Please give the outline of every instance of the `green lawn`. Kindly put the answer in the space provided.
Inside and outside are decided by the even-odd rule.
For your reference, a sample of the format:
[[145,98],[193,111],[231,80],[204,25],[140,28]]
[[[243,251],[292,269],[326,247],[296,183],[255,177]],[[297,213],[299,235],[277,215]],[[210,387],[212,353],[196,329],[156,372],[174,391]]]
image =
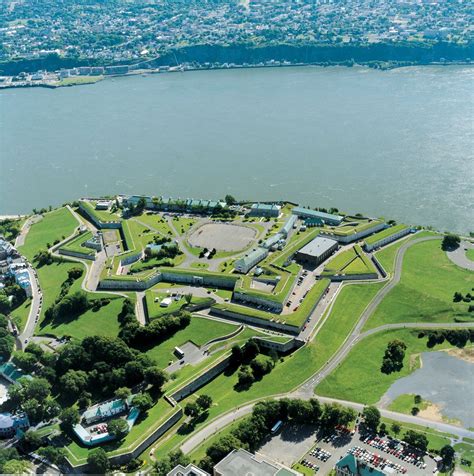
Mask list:
[[148,225],[152,229],[156,230],[162,234],[162,235],[172,237],[173,233],[167,222],[165,218],[158,214],[151,212],[147,212],[139,216],[135,219]]
[[[124,299],[116,296],[111,296],[111,302],[107,305],[102,307],[96,312],[89,310],[76,318],[72,319],[63,319],[59,322],[53,321],[41,326],[38,333],[39,335],[52,334],[60,337],[66,335],[74,338],[80,340],[88,336],[98,336],[117,337],[120,327],[117,317],[121,310]],[[106,295],[98,294],[94,297],[100,298]]]
[[199,220],[192,218],[178,217],[174,217],[173,220],[173,224],[175,228],[179,235],[183,235],[184,234],[191,229],[194,224]]
[[366,328],[377,327],[387,323],[410,322],[454,322],[455,318],[462,320],[472,320],[467,310],[467,303],[453,303],[453,295],[456,291],[467,293],[474,285],[474,273],[460,268],[451,262],[440,247],[441,240],[434,240],[417,244],[408,249],[405,253],[400,283],[387,295],[366,324]]
[[[144,418],[139,418],[131,430],[124,439],[118,442],[112,442],[101,446],[107,451],[110,456],[129,451],[135,447],[138,441],[142,441],[145,437],[149,435],[166,419],[173,414],[176,410],[171,407],[162,397],[147,413]],[[68,457],[74,465],[85,463],[88,455],[92,448],[83,447],[74,441],[66,447]]]
[[155,360],[160,367],[166,367],[171,359],[173,362],[176,358],[173,353],[174,348],[187,342],[191,341],[198,346],[202,346],[210,340],[222,336],[229,334],[236,330],[240,326],[199,317],[193,316],[189,325],[183,329],[178,331],[170,338],[164,341],[147,352],[148,355]]
[[413,430],[425,434],[428,440],[428,450],[435,450],[439,451],[442,447],[451,442],[451,437],[455,437],[453,435],[435,430],[431,428],[419,425],[399,422],[394,420],[382,417],[381,420],[385,424],[388,435],[395,437],[398,435],[394,433],[391,426],[395,423],[400,426],[401,430],[398,436],[398,438],[402,437],[407,430]]
[[96,255],[95,254],[95,250],[81,245],[93,237],[92,232],[89,231],[84,233],[80,234],[60,249],[62,249],[71,251],[81,253],[92,256]]
[[[374,334],[360,341],[350,352],[344,361],[324,380],[317,386],[316,391],[320,395],[369,404],[376,404],[392,384],[398,379],[406,376],[419,367],[419,358],[411,356],[431,350],[426,346],[427,338],[418,339],[418,330],[401,329],[385,331]],[[395,339],[399,339],[407,345],[406,353],[402,370],[387,375],[380,371],[383,357],[388,342]],[[436,347],[432,350],[439,350],[451,346],[446,342]]]
[[327,263],[322,274],[329,276],[340,274],[345,275],[376,273],[375,267],[357,244],[351,248],[337,255]]
[[[151,290],[146,291],[145,296],[149,318],[152,319],[175,312],[181,309],[186,303],[184,296],[178,301],[177,301],[172,298],[172,303],[167,307],[161,307],[160,304],[163,299],[167,297],[171,297],[167,293],[157,292],[155,288]],[[190,304],[199,304],[208,301],[210,305],[213,301],[209,298],[193,296]],[[159,300],[155,301],[156,297]]]
[[387,273],[393,273],[395,257],[397,252],[402,245],[408,241],[421,238],[427,236],[433,236],[435,233],[427,231],[422,231],[399,240],[383,248],[375,253],[375,255],[378,260],[382,265]]
[[[474,474],[474,446],[470,444],[466,443],[459,443],[453,446],[459,456],[458,461],[459,466],[464,470],[471,474]],[[471,465],[465,464],[460,463],[461,458],[471,462]]]
[[420,403],[416,404],[414,400],[415,394],[401,394],[391,402],[388,408],[389,410],[394,411],[400,413],[411,414],[412,407],[416,407],[422,410],[424,410],[429,407],[431,402],[422,399]]
[[[381,285],[382,284],[352,284],[344,286],[336,301],[336,305],[314,340],[292,354],[284,358],[283,362],[279,361],[271,373],[263,377],[262,381],[257,381],[247,391],[238,391],[233,387],[237,382],[237,371],[230,375],[221,374],[202,388],[199,393],[208,394],[213,398],[214,404],[209,413],[207,421],[231,409],[242,405],[253,400],[291,391],[297,386],[301,384],[325,364],[328,359],[335,353],[357,321],[359,316]],[[162,455],[180,443],[186,437],[182,435],[173,435],[164,445],[159,448],[157,455]],[[197,428],[201,427],[205,422],[197,424]]]
[[472,261],[474,261],[474,248],[473,248],[466,250],[466,254],[467,258],[471,260]]
[[31,299],[27,298],[22,304],[12,311],[11,310],[10,315],[20,331],[21,333],[24,328],[28,319],[29,311],[30,313]]
[[77,221],[67,208],[64,207],[45,214],[42,220],[32,226],[27,234],[24,246],[20,247],[19,251],[28,258],[31,262],[34,256],[38,251],[46,249],[48,243],[51,247],[55,240],[61,240],[72,234],[75,228],[79,225]]

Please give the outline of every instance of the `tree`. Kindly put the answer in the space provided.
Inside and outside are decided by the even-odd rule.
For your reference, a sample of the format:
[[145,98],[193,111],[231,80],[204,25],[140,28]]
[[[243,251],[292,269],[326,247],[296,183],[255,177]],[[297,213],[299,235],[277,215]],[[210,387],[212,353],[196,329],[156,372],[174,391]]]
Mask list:
[[8,314],[10,311],[11,307],[10,302],[8,298],[5,293],[1,292],[0,295],[0,313]]
[[395,435],[398,435],[400,433],[401,429],[400,425],[396,423],[393,423],[391,427],[392,430]]
[[188,305],[190,305],[192,301],[193,295],[190,293],[186,293],[184,297],[187,304]]
[[239,369],[238,374],[238,385],[245,386],[251,385],[254,381],[254,376],[249,366],[245,365],[244,365]]
[[125,400],[131,395],[131,390],[127,387],[119,387],[115,392],[115,397],[120,399]]
[[236,204],[236,200],[232,195],[228,194],[225,197],[225,201],[228,206],[232,206]]
[[90,472],[92,474],[105,474],[110,468],[110,463],[107,457],[106,451],[102,448],[98,448],[90,451],[87,458],[87,462],[89,466]]
[[19,460],[13,459],[6,462],[3,466],[3,474],[23,475],[28,473],[30,469],[31,465],[28,461],[24,460]]
[[241,347],[237,344],[234,344],[231,349],[231,358],[230,360],[231,364],[236,366],[240,364],[242,361],[243,355]]
[[190,462],[190,458],[182,453],[179,449],[171,452],[166,456],[162,458],[158,461],[154,463],[154,473],[156,473],[156,476],[165,476],[174,468],[179,464],[183,466],[187,466]]
[[42,443],[42,439],[38,432],[32,431],[33,430],[28,430],[28,431],[24,433],[21,439],[22,444],[30,451],[33,451],[40,447]]
[[213,401],[211,397],[207,395],[203,394],[204,395],[201,395],[197,398],[196,403],[200,408],[203,412],[211,407]]
[[408,430],[405,434],[403,438],[404,441],[408,444],[423,451],[426,451],[428,446],[428,442],[427,438],[424,434],[418,433],[412,430]]
[[442,250],[446,251],[450,251],[454,250],[458,248],[460,244],[460,237],[456,235],[452,234],[448,234],[444,236],[442,243]]
[[69,280],[73,281],[81,277],[83,273],[83,269],[79,267],[74,267],[69,270],[68,271],[68,276]]
[[270,357],[260,354],[251,361],[250,364],[253,374],[256,379],[259,379],[263,377],[263,375],[270,373],[274,366],[274,362]]
[[37,357],[33,354],[28,352],[15,352],[13,356],[13,360],[16,365],[21,369],[28,373],[32,373],[36,369],[38,361]]
[[440,456],[441,456],[443,460],[443,464],[444,468],[449,469],[452,467],[454,460],[455,455],[455,451],[453,447],[450,445],[446,445],[441,448],[440,452]]
[[192,418],[192,419],[196,418],[199,414],[200,413],[200,409],[199,405],[195,402],[191,402],[187,403],[184,409],[184,414]]
[[51,446],[47,446],[39,449],[37,452],[39,455],[45,458],[53,464],[58,465],[63,464],[66,460],[66,451],[62,448]]
[[145,373],[145,380],[150,384],[156,388],[161,390],[161,388],[168,379],[167,374],[157,366],[146,368]]
[[207,456],[209,456],[214,463],[216,463],[225,457],[229,453],[233,450],[243,447],[242,442],[232,435],[225,435],[216,442],[209,446],[206,451]]
[[260,350],[258,345],[254,340],[250,339],[244,345],[242,349],[242,357],[244,362],[249,362],[259,354]]
[[414,398],[414,403],[418,405],[422,402],[422,397],[419,395],[415,395]]
[[118,418],[116,419],[110,420],[107,424],[108,432],[113,436],[118,439],[122,439],[128,433],[129,429],[128,423],[124,419]]
[[142,393],[135,396],[132,401],[132,404],[142,412],[147,412],[149,408],[150,409],[153,404],[151,397],[148,393]]
[[86,387],[88,383],[88,376],[86,372],[81,370],[69,370],[58,380],[61,386],[62,392],[67,398],[76,398]]
[[364,425],[366,429],[375,433],[380,423],[381,416],[379,411],[376,407],[372,406],[368,406],[364,408],[362,415],[364,419]]
[[64,429],[68,431],[80,421],[80,416],[78,410],[74,407],[68,407],[63,410],[60,414],[59,418],[61,419],[62,424],[61,424]]
[[393,340],[388,343],[383,359],[381,370],[384,373],[389,374],[396,371],[400,371],[403,366],[403,360],[405,355],[406,345],[405,343],[399,340]]

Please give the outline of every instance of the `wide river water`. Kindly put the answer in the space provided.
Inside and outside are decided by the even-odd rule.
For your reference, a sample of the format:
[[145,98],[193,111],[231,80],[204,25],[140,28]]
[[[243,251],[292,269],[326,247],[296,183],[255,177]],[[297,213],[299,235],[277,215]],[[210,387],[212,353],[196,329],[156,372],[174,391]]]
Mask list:
[[463,232],[474,230],[473,82],[474,69],[470,67],[427,67],[405,68],[382,72],[365,68],[285,68],[189,72],[107,80],[95,85],[52,90],[39,88],[0,91],[0,214],[29,212],[32,208],[58,204],[82,196],[118,193],[139,193],[180,197],[218,198],[230,193],[241,199],[289,199],[304,205],[335,207],[348,212],[358,212]]

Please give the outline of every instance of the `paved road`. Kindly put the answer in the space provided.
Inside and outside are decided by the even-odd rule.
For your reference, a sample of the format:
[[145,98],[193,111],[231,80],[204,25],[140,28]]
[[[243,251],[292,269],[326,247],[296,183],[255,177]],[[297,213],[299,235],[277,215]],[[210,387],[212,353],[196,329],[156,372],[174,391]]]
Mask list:
[[20,231],[20,234],[16,237],[14,246],[17,248],[24,245],[26,237],[29,231],[29,230],[33,224],[39,221],[43,218],[42,215],[33,215],[33,216],[27,219],[23,225]]
[[32,292],[32,298],[28,317],[27,322],[23,331],[18,337],[17,341],[20,349],[22,350],[26,347],[27,343],[26,341],[29,341],[33,335],[37,323],[38,317],[41,311],[42,300],[42,296],[37,278],[36,277],[34,269],[30,266],[28,268]]
[[[399,283],[401,277],[403,257],[408,248],[422,242],[440,238],[438,237],[424,237],[407,242],[401,246],[397,252],[393,277],[376,295],[364,311],[353,331],[338,352],[326,365],[323,369],[317,372],[304,383],[294,392],[286,396],[290,396],[309,399],[314,396],[314,387],[338,366],[347,355],[356,342],[368,335],[388,329],[408,327],[442,327],[474,327],[472,323],[451,323],[447,324],[437,323],[425,323],[421,324],[413,323],[389,324],[368,331],[362,334],[361,331],[367,321],[387,294]],[[255,401],[219,417],[184,442],[181,448],[185,453],[190,452],[204,440],[236,419],[251,412]],[[408,423],[415,423],[451,433],[459,436],[473,438],[474,432],[455,426],[427,420],[410,415],[401,414],[381,409],[381,415]],[[353,402],[345,402],[324,397],[317,397],[323,402],[338,402],[360,411],[364,405]]]
[[466,255],[466,249],[474,249],[474,244],[467,241],[461,241],[460,245],[457,249],[453,251],[449,251],[446,253],[448,257],[452,262],[458,266],[471,271],[474,271],[474,261],[471,261]]

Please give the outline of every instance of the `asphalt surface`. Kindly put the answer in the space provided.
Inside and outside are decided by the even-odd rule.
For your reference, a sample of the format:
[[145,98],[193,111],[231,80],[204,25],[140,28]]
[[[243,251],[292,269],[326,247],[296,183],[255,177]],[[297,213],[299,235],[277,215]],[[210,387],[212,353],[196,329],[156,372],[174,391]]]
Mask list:
[[446,253],[448,257],[452,262],[458,266],[471,271],[474,271],[474,261],[471,261],[466,255],[466,249],[474,249],[474,244],[467,241],[461,241],[460,245],[457,249],[453,251],[449,251]]
[[30,265],[28,268],[32,292],[32,298],[27,322],[23,331],[18,337],[19,348],[23,350],[33,335],[40,315],[42,302],[42,296],[34,269]]

